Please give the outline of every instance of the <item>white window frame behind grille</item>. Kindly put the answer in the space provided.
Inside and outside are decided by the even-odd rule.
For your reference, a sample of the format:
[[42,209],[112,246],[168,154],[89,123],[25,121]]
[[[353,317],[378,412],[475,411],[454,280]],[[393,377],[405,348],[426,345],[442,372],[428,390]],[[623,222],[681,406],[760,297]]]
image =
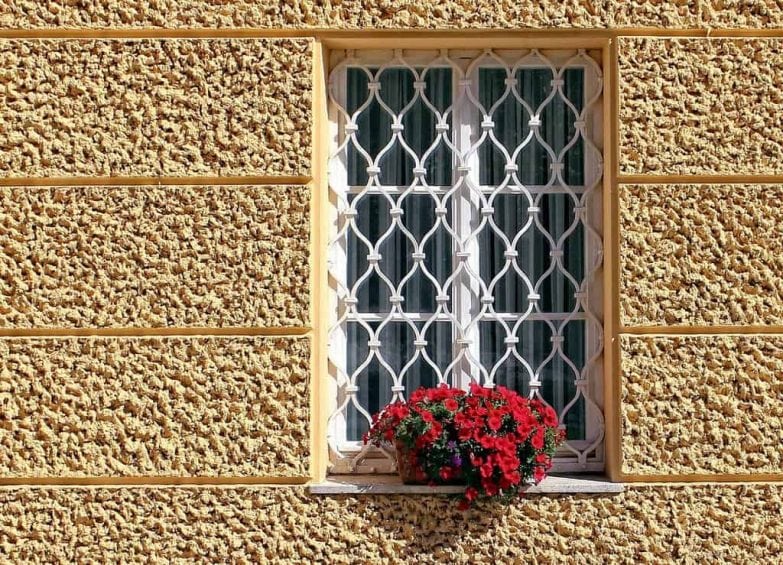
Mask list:
[[[569,68],[584,68],[584,111],[586,115],[584,136],[599,152],[591,159],[589,149],[585,147],[585,184],[580,190],[591,189],[591,194],[583,221],[586,231],[592,227],[594,237],[585,234],[586,251],[585,278],[591,279],[586,299],[586,313],[571,320],[592,316],[596,323],[585,322],[590,403],[585,403],[586,440],[570,441],[571,445],[579,449],[561,449],[555,459],[554,471],[563,472],[598,472],[604,469],[603,370],[603,327],[600,318],[603,302],[601,247],[602,209],[603,84],[600,66],[600,51],[593,53],[582,50],[495,50],[490,53],[507,61],[517,61],[533,53],[550,61],[560,71],[564,63]],[[410,66],[426,66],[434,60],[445,55],[464,71],[473,60],[483,56],[481,67],[504,67],[498,62],[492,65],[488,50],[452,50],[439,52],[431,50],[369,50],[365,51],[332,51],[330,60],[329,93],[330,150],[329,169],[331,238],[335,236],[342,221],[338,194],[356,193],[365,187],[348,187],[345,152],[334,158],[335,152],[344,140],[345,117],[336,103],[345,104],[347,67],[358,64],[369,67],[380,67],[401,55]],[[335,325],[345,312],[338,296],[336,279],[348,269],[345,250],[329,243],[330,311],[332,315],[329,334],[330,399],[328,433],[331,473],[386,473],[395,471],[393,454],[346,440],[345,414],[341,413],[339,395],[345,386],[333,360],[347,358],[346,335]],[[452,139],[461,153],[469,146],[471,133],[478,126],[456,113],[452,118]],[[451,199],[458,233],[464,234],[466,219],[460,217],[456,204],[462,196]],[[469,163],[471,180],[478,187],[478,151],[474,151]],[[534,314],[526,319],[563,319],[568,316],[553,314]],[[456,103],[458,75],[456,71],[452,73],[453,87],[452,104]],[[522,63],[515,68],[541,68],[541,62]],[[459,295],[470,298],[470,293],[453,287],[453,300]],[[474,81],[470,89],[478,100],[478,81]],[[478,273],[478,253],[472,253],[471,260]],[[478,340],[474,339],[471,348],[479,359]],[[529,187],[532,193],[551,191],[542,187]],[[598,262],[594,272],[590,266],[594,256]],[[466,386],[468,379],[463,373],[462,385]],[[592,357],[588,354],[592,351],[598,352]],[[458,178],[455,170],[452,181]],[[416,315],[405,312],[410,318]]]

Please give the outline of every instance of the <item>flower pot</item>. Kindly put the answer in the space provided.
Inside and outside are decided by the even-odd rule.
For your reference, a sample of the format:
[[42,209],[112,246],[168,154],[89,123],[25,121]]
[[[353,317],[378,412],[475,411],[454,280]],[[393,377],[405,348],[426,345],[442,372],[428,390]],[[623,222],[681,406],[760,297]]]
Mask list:
[[415,462],[411,456],[411,450],[400,441],[395,441],[395,447],[397,463],[397,468],[403,484],[426,484],[426,480],[421,480],[417,478],[417,468]]
[[411,450],[401,442],[395,441],[395,448],[397,463],[397,468],[403,484],[414,485],[436,484],[441,485],[460,485],[464,484],[464,480],[459,476],[447,481],[440,479],[436,479],[433,481],[428,480],[422,473],[417,473],[419,470],[415,460],[412,456]]

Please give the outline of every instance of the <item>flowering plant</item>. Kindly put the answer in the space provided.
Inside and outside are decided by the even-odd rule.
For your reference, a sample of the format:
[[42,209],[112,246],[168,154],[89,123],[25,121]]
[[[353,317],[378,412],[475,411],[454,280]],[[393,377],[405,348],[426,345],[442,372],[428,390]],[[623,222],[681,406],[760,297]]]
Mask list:
[[492,389],[473,384],[468,392],[443,385],[436,388],[420,388],[413,393],[408,403],[398,402],[389,405],[373,418],[373,423],[363,440],[377,446],[393,443],[397,449],[399,467],[411,469],[417,481],[432,484],[462,483],[467,487],[460,505],[465,510],[477,499],[492,497],[508,502],[531,482],[540,483],[549,469],[556,449],[563,439],[554,410],[537,399],[528,399],[502,386]]

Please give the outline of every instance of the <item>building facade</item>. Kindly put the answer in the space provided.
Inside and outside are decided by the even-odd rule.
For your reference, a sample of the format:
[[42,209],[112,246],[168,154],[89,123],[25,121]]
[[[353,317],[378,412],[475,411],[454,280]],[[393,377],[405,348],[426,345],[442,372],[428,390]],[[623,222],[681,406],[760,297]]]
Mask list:
[[[774,0],[498,2],[206,1],[85,2],[8,0],[0,8],[0,407],[0,557],[7,562],[149,561],[262,562],[700,562],[773,563],[783,555],[783,100],[783,4]],[[564,471],[602,476],[593,489],[573,483],[529,495],[508,507],[485,504],[463,514],[447,496],[378,487],[367,458],[355,463],[332,442],[337,428],[350,440],[351,416],[335,429],[335,406],[359,391],[336,375],[330,334],[336,310],[333,256],[334,152],[353,122],[334,113],[331,78],[340,60],[356,56],[411,58],[417,92],[425,90],[421,57],[500,57],[510,93],[521,59],[537,52],[552,62],[552,97],[565,88],[560,69],[575,55],[596,68],[594,115],[575,108],[574,125],[595,148],[593,200],[577,200],[578,218],[595,218],[595,269],[582,266],[576,301],[585,300],[580,281],[593,281],[595,364],[584,359],[577,371],[590,366],[589,400]],[[459,122],[433,110],[442,132]],[[363,482],[335,480],[359,468]],[[559,153],[546,162],[553,171],[562,170]],[[561,244],[545,250],[562,258]],[[576,308],[589,323],[593,310]],[[402,124],[399,107],[390,121]]]

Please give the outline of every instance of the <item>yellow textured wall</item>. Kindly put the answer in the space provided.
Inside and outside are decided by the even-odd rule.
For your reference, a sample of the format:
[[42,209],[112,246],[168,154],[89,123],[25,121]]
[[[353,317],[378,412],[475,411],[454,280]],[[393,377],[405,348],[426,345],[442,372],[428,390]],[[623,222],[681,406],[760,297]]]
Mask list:
[[716,28],[783,28],[783,1],[779,0],[702,0],[699,5],[702,16],[702,21],[708,26]]
[[210,186],[24,187],[0,188],[0,291],[5,299],[0,306],[0,325],[7,328],[58,327],[269,327],[306,326],[309,322],[309,188],[302,186]]
[[0,153],[0,177],[90,176],[309,175],[310,153],[301,149],[310,145],[311,105],[311,42],[306,39],[176,40],[56,40],[0,41]]
[[529,26],[533,27],[556,26],[600,27],[606,21],[604,0],[569,0],[543,3],[532,0],[491,2],[487,0],[476,3],[457,0],[418,1],[414,0],[340,0],[336,1],[266,0],[231,0],[224,2],[205,0],[174,0],[127,2],[120,0],[88,0],[77,5],[65,0],[59,0],[42,3],[35,0],[12,0],[0,14],[0,25],[8,27],[78,27],[83,28],[108,27],[193,27],[326,28],[349,29],[414,27],[419,28],[477,28]]
[[627,325],[780,324],[783,320],[783,190],[780,185],[625,185],[620,188],[621,282],[620,286],[622,322]]
[[783,463],[783,336],[724,336],[668,337],[626,336],[622,342],[622,439],[623,471],[630,474],[656,475],[679,474],[707,474],[780,473]]
[[[568,0],[564,2],[433,0],[218,1],[208,0],[10,0],[0,3],[0,243],[0,482],[170,483],[165,486],[11,486],[0,488],[0,562],[150,561],[261,562],[622,562],[769,563],[781,555],[782,483],[760,484],[753,480],[783,478],[783,265],[782,261],[783,111],[783,2],[776,0]],[[370,29],[388,31],[388,46],[404,47],[394,30],[519,30],[556,29],[558,41],[612,41],[605,109],[609,208],[618,212],[605,218],[609,262],[618,261],[618,286],[606,287],[620,323],[608,336],[605,362],[617,394],[620,435],[608,431],[609,468],[617,479],[650,482],[611,496],[544,496],[461,515],[450,501],[432,496],[312,496],[300,483],[316,474],[324,439],[314,398],[325,376],[316,364],[321,327],[311,290],[324,276],[315,234],[325,219],[309,202],[321,199],[323,147],[312,148],[319,118],[313,80],[315,43],[342,29],[362,39]],[[217,486],[233,480],[282,482],[281,487]],[[207,476],[212,485],[177,486]],[[696,479],[716,484],[654,484]],[[611,113],[616,86],[618,115]],[[671,29],[685,36],[665,39]]]
[[0,341],[0,477],[166,476],[309,476],[309,342],[307,338],[228,337],[190,338],[87,337],[83,338],[19,338]]
[[620,171],[627,174],[783,174],[783,129],[780,124],[783,107],[780,85],[783,80],[783,39],[622,38],[619,43],[620,91],[619,107]]
[[207,488],[38,489],[14,488],[0,492],[0,558],[11,561],[73,562],[87,560],[118,562],[166,562],[170,561],[332,563],[608,563],[766,563],[783,551],[782,499],[780,486],[724,486],[633,487],[616,497],[572,496],[525,499],[500,512],[481,509],[462,515],[447,498],[402,496],[322,497],[308,496],[304,488]]
[[576,0],[540,2],[533,0],[510,0],[469,2],[465,0],[284,0],[228,0],[221,2],[206,0],[86,0],[76,3],[66,0],[7,0],[0,9],[0,26],[8,28],[135,28],[148,27],[171,28],[224,28],[239,27],[312,29],[406,29],[545,28],[623,28],[646,27],[687,28],[781,27],[783,21],[783,3],[779,0]]

